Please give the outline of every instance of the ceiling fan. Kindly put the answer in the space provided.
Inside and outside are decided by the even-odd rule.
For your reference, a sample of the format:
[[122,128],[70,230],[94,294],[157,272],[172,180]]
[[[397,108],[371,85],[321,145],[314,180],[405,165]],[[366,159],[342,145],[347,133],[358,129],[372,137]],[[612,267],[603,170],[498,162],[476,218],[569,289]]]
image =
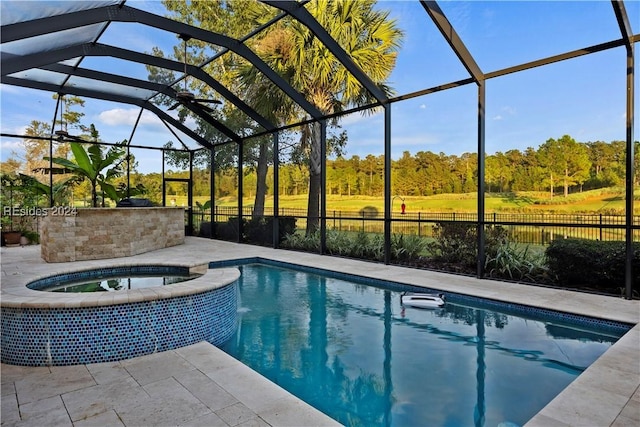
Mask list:
[[58,141],[70,140],[75,141],[84,141],[78,136],[72,135],[68,133],[67,129],[67,125],[64,119],[64,109],[66,104],[64,102],[64,94],[58,94],[58,101],[60,105],[60,129],[54,131],[54,135],[56,136]]
[[190,35],[180,34],[179,38],[183,40],[184,50],[184,55],[183,59],[184,65],[184,90],[176,92],[175,98],[177,102],[168,109],[170,110],[174,110],[180,105],[196,104],[207,112],[213,112],[214,110],[206,105],[202,105],[206,103],[221,104],[221,100],[211,99],[196,98],[194,94],[188,91],[187,86],[188,73],[187,70],[187,41],[191,39]]

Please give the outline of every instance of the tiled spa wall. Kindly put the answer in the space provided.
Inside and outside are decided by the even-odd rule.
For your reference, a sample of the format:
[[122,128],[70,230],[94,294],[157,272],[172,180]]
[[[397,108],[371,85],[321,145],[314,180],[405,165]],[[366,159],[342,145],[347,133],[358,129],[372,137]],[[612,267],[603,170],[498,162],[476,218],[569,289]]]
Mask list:
[[106,306],[63,308],[24,308],[2,307],[1,359],[3,363],[27,366],[58,366],[116,361],[182,347],[206,340],[217,346],[223,343],[233,335],[237,326],[237,283],[197,294],[157,300]]

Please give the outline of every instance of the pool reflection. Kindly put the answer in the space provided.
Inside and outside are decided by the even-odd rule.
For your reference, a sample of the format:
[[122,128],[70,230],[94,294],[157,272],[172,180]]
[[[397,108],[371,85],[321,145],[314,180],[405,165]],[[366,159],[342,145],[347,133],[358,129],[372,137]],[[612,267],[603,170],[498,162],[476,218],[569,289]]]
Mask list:
[[543,322],[450,302],[443,308],[433,310],[401,309],[399,301],[400,293],[295,271],[260,265],[243,266],[239,287],[241,313],[237,334],[222,349],[274,382],[345,425],[402,425],[477,426],[504,424],[522,425],[536,413],[613,343],[618,337],[574,331],[570,325],[555,325],[550,328]]

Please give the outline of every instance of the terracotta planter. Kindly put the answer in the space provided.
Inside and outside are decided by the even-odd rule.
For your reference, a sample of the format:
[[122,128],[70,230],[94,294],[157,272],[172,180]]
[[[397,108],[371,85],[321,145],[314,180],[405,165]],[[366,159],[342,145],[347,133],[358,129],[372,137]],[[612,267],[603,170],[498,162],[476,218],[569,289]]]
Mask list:
[[7,246],[20,245],[21,232],[17,231],[7,231],[3,232],[3,237],[4,241]]

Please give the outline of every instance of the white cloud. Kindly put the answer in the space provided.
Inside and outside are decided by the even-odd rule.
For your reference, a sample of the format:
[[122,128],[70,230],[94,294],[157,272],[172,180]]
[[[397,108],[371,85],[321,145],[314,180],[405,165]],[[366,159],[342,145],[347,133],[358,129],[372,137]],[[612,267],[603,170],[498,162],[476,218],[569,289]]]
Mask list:
[[343,126],[349,126],[361,123],[371,123],[370,120],[372,120],[374,117],[381,116],[384,110],[382,108],[374,109],[372,114],[367,113],[363,114],[359,112],[354,113],[343,116],[341,116],[339,124]]
[[[110,126],[128,125],[131,126],[135,125],[140,110],[136,108],[127,109],[117,108],[115,109],[107,110],[99,113],[98,118],[100,122]],[[146,111],[144,111],[140,120],[140,124],[162,125],[161,120],[153,114]]]
[[6,138],[2,138],[1,140],[0,138],[0,149],[4,151],[21,150],[22,150],[23,146],[22,145],[21,139],[16,139],[12,138],[10,139]]
[[3,133],[13,134],[18,135],[25,135],[27,130],[28,126],[22,125],[17,126],[13,126],[9,123],[9,127],[5,127],[5,123],[3,123],[3,130],[2,128]]
[[10,158],[15,158],[16,157],[19,159],[24,156],[24,147],[21,139],[10,138],[6,138],[2,137],[4,138],[0,138],[0,161],[5,161]]
[[517,114],[516,109],[510,106],[504,106],[500,108],[500,114],[495,115],[492,119],[495,121],[499,121],[504,120],[510,116],[516,116]]
[[509,115],[516,115],[517,113],[516,109],[510,106],[506,106],[502,107],[501,111]]
[[426,105],[425,104],[421,104],[419,108],[422,109],[426,109]]

